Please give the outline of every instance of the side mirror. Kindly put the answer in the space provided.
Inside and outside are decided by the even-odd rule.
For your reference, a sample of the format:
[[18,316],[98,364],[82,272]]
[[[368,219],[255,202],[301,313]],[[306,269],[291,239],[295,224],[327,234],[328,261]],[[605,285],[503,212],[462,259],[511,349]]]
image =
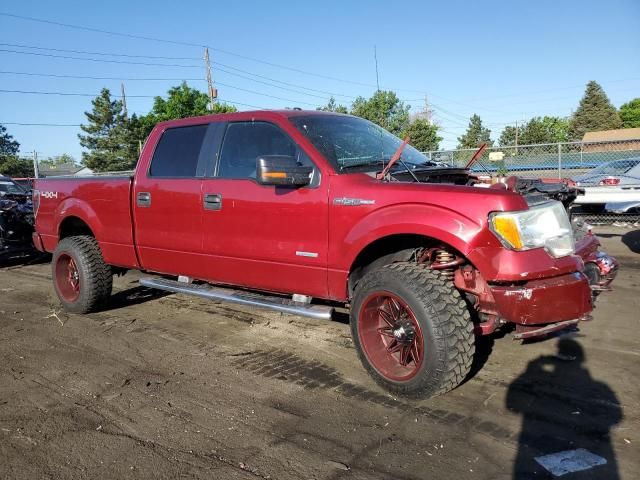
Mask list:
[[295,157],[282,155],[265,155],[257,158],[256,163],[256,179],[259,184],[264,185],[277,185],[300,186],[309,185],[314,167],[298,165]]

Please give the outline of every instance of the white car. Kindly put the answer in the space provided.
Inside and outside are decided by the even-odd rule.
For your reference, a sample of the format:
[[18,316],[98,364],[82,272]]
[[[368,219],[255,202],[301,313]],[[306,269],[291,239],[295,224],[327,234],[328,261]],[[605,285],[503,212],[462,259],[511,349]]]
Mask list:
[[589,172],[573,178],[577,186],[585,190],[585,195],[579,195],[574,204],[596,206],[604,208],[605,204],[610,203],[631,202],[640,201],[640,157],[608,162],[597,167]]

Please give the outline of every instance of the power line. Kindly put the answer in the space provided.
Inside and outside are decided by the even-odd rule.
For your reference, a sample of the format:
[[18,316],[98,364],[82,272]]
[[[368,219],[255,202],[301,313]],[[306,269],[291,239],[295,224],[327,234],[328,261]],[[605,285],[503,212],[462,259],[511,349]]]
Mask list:
[[32,49],[68,53],[72,53],[88,55],[109,56],[114,56],[132,58],[162,59],[169,60],[193,60],[197,61],[201,59],[194,57],[179,57],[163,56],[141,55],[125,54],[121,53],[99,52],[93,51],[75,50],[55,48],[21,44],[5,43],[0,43],[0,46],[20,48]]
[[[70,92],[62,92],[40,91],[14,90],[4,89],[0,89],[0,93],[32,94],[35,95],[45,95],[68,96],[97,97],[99,94],[82,93]],[[128,97],[133,98],[155,98],[155,95],[128,95]]]
[[61,78],[81,79],[102,80],[127,81],[206,81],[202,78],[160,78],[130,77],[114,77],[92,76],[57,74],[53,74],[33,72],[2,71],[0,71],[0,74],[2,74],[32,76],[42,77]]
[[[156,63],[118,60],[89,58],[66,55],[51,54],[35,52],[29,52],[6,49],[0,49],[0,52],[18,54],[39,56],[72,60],[87,61],[99,63],[108,63],[151,66],[187,68],[202,68],[201,65],[190,65],[178,64]],[[315,89],[292,83],[282,81],[241,69],[225,64],[218,62],[211,62],[217,66],[219,71],[235,76],[241,77],[252,81],[256,80],[225,69],[235,70],[244,74],[264,79],[281,84],[315,92],[322,93],[336,97],[355,98],[355,97],[327,91]]]
[[192,65],[174,64],[158,63],[140,62],[120,60],[101,59],[97,59],[64,55],[51,54],[34,52],[27,52],[8,49],[0,49],[0,52],[27,55],[49,57],[76,60],[87,61],[101,63],[129,64],[132,65],[155,66],[169,67],[190,68],[201,68],[201,65]]
[[375,85],[368,84],[351,80],[316,73],[251,57],[226,50],[213,47],[209,45],[189,42],[171,40],[135,34],[124,33],[59,22],[33,17],[0,12],[0,16],[8,17],[69,28],[110,35],[164,43],[178,45],[203,48],[208,48],[215,51],[259,63],[320,78],[356,85],[371,87],[375,87]]
[[[30,94],[35,95],[75,96],[88,97],[96,97],[98,94],[71,92],[43,91],[19,90],[0,89],[0,93]],[[310,103],[262,93],[256,91],[219,83],[221,85],[258,95],[294,103],[304,104],[310,106],[315,107],[318,105]],[[127,94],[127,98],[155,98],[159,95],[131,95]]]

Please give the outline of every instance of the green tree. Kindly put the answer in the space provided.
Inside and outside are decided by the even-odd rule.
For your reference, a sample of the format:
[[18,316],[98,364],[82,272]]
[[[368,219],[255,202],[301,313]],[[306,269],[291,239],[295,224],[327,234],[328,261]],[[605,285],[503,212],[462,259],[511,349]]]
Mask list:
[[[566,142],[568,138],[569,120],[565,118],[550,116],[536,117],[531,119],[523,125],[518,125],[518,145],[535,144]],[[515,136],[516,128],[513,124],[504,128],[500,135],[499,142],[500,146],[511,146],[516,144],[516,140]]]
[[13,139],[13,136],[8,133],[6,127],[0,123],[0,157],[13,156],[17,155],[20,145],[17,141]]
[[209,98],[207,94],[194,88],[189,87],[187,82],[182,82],[181,85],[173,87],[168,90],[166,99],[159,96],[155,96],[153,107],[150,113],[133,120],[131,128],[134,130],[134,135],[142,136],[141,140],[144,141],[157,122],[177,119],[212,114],[228,113],[237,111],[235,106],[224,103],[215,102],[211,111],[209,108]]
[[409,112],[410,106],[401,101],[393,91],[382,91],[378,90],[368,100],[361,96],[357,97],[352,106],[351,114],[371,121],[386,129],[399,137],[409,126]]
[[443,138],[437,135],[438,126],[430,124],[426,119],[416,118],[409,126],[402,136],[410,136],[410,144],[418,150],[422,152],[437,150],[439,149],[439,145]]
[[486,143],[490,146],[492,146],[493,142],[490,138],[491,130],[490,130],[482,125],[482,121],[479,115],[473,114],[470,119],[469,125],[465,134],[458,138],[458,149],[469,148],[478,148],[481,144]]
[[19,158],[18,156],[7,156],[5,157],[0,157],[0,174],[12,177],[34,177],[33,161],[30,159]]
[[85,134],[78,134],[81,146],[89,151],[82,153],[82,163],[95,171],[111,171],[126,170],[134,168],[138,156],[132,157],[128,143],[129,139],[129,123],[124,114],[121,101],[112,99],[109,89],[103,88],[98,96],[92,102],[93,108],[91,112],[85,112],[88,122],[80,127]]
[[337,104],[335,99],[332,95],[326,105],[322,107],[318,107],[317,110],[321,111],[332,112],[347,114],[348,110],[346,106],[339,104]]
[[636,98],[622,105],[619,110],[619,114],[623,123],[623,128],[640,128],[640,98]]
[[39,164],[42,165],[52,166],[69,165],[76,164],[74,157],[65,153],[61,155],[53,157],[49,157],[43,160],[39,160]]
[[569,131],[569,138],[572,140],[581,140],[586,132],[616,129],[622,128],[622,121],[617,111],[600,85],[594,81],[590,81],[587,85],[584,94],[577,109],[570,120]]
[[[516,125],[506,125],[502,131],[498,140],[498,144],[501,146],[512,146],[516,144]],[[517,130],[518,143],[522,144],[520,139],[524,128],[522,125],[518,125]]]
[[30,160],[18,158],[18,154],[20,145],[7,131],[6,127],[0,124],[0,174],[15,177],[34,177],[33,162]]

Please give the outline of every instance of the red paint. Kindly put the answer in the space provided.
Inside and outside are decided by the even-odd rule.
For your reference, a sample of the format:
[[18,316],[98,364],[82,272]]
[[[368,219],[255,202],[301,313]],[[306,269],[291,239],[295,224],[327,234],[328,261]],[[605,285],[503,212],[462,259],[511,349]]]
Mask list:
[[[584,265],[577,255],[554,259],[541,248],[520,253],[505,249],[487,227],[489,212],[528,209],[524,198],[510,191],[459,186],[380,181],[364,173],[337,174],[331,165],[287,119],[292,116],[325,113],[292,111],[263,111],[216,115],[158,123],[146,143],[133,178],[38,179],[35,187],[41,194],[36,220],[36,228],[44,250],[53,252],[59,239],[61,224],[71,216],[86,223],[97,239],[107,262],[114,265],[171,274],[182,274],[204,280],[285,293],[301,293],[333,300],[348,301],[347,283],[348,275],[358,254],[371,243],[389,235],[412,234],[427,236],[449,246],[467,259],[491,288],[500,317],[524,323],[549,322],[580,317],[591,311],[590,293],[586,280],[576,274]],[[290,189],[259,185],[253,181],[214,178],[174,179],[151,178],[146,174],[156,145],[165,128],[218,122],[251,120],[273,122],[289,135],[312,160],[320,171],[319,186]],[[514,303],[507,293],[511,287],[495,287],[506,282],[529,285],[535,290],[534,302],[523,297]],[[222,195],[223,208],[218,211],[205,210],[202,196],[212,193]],[[370,200],[374,203],[352,206],[335,204],[333,200],[341,198]],[[149,191],[152,199],[150,208],[136,206],[136,194]],[[42,192],[55,192],[55,197],[44,196]]]
[[491,285],[491,292],[495,300],[500,317],[508,321],[526,325],[533,324],[543,324],[580,318],[592,310],[591,297],[591,290],[584,274],[577,272],[546,279],[534,280],[518,285],[501,286]]

